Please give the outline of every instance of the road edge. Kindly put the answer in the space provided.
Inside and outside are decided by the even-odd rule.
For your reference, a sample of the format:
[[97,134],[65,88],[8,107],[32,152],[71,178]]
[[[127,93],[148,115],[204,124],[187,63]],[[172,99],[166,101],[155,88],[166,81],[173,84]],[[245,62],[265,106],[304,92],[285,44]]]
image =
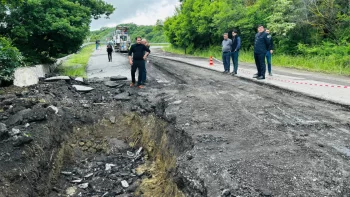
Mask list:
[[[269,86],[274,88],[277,89],[283,90],[289,92],[295,93],[306,96],[313,99],[320,101],[326,102],[332,104],[339,105],[346,108],[350,109],[350,104],[343,103],[335,100],[319,97],[314,95],[292,89],[285,88],[280,86],[264,82],[265,81],[260,81],[253,78],[248,78],[237,75],[234,77],[237,77],[246,81],[252,82],[256,84]],[[182,63],[196,67],[205,69],[221,73],[220,71],[213,69],[209,67],[203,67],[195,64],[189,63],[185,61],[174,59],[162,56],[156,55],[149,55],[152,57],[164,58],[165,59],[177,62]]]

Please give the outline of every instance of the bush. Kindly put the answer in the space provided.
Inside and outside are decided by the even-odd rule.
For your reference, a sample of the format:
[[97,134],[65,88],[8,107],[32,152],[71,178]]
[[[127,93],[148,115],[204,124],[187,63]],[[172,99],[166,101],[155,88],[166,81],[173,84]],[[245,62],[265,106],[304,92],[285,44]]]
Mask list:
[[12,45],[11,41],[5,38],[1,37],[0,38],[0,81],[9,81],[13,80],[13,75],[16,68],[21,66],[24,65],[22,60],[23,58],[21,54],[17,48],[12,46]]

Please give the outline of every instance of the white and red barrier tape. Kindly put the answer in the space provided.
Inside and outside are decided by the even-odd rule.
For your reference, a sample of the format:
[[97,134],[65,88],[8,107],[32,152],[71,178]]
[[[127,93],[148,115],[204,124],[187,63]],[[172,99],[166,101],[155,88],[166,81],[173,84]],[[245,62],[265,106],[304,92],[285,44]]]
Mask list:
[[[322,87],[339,88],[347,89],[350,87],[346,86],[330,84],[325,84],[313,83],[303,82],[291,80],[281,79],[273,77],[267,77],[267,79],[272,80],[274,80],[282,82],[296,84],[302,85],[317,86]],[[243,69],[239,69],[240,71],[240,72],[248,74],[252,74],[252,73]]]

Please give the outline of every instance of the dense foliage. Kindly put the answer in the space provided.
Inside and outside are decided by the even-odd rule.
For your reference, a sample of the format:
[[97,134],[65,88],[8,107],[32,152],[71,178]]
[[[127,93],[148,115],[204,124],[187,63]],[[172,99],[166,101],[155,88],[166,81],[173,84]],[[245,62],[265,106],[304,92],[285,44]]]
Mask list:
[[164,24],[165,33],[172,45],[176,47],[186,48],[189,53],[214,47],[218,50],[222,39],[222,34],[225,32],[231,33],[234,28],[239,30],[242,41],[242,48],[249,51],[253,47],[257,24],[262,24],[270,29],[273,34],[276,48],[278,53],[329,56],[334,55],[343,59],[341,66],[349,66],[349,60],[350,50],[349,46],[350,36],[350,5],[348,0],[213,0],[209,1],[195,0],[183,0],[181,5],[174,16],[167,19]]
[[58,57],[75,52],[79,49],[89,31],[89,26],[92,18],[96,19],[104,15],[108,17],[114,10],[113,6],[104,2],[103,0],[21,0],[23,2],[11,0],[2,0],[0,6],[0,35],[11,39],[15,47],[19,49],[25,58],[25,61],[31,64],[52,62]]
[[[128,27],[128,31],[130,35],[132,40],[134,40],[137,36],[141,36],[142,38],[146,38],[149,42],[154,43],[163,43],[167,42],[166,37],[163,30],[163,23],[162,21],[158,21],[155,26],[147,25],[137,25],[132,23],[126,24],[119,24],[119,26],[124,26]],[[100,40],[103,41],[107,38],[109,38],[110,39],[113,35],[114,30],[115,32],[115,27],[112,27],[108,28],[104,27],[99,30],[96,31],[92,31],[90,35],[90,41]]]
[[2,37],[0,37],[0,81],[8,81],[12,80],[13,76],[13,73],[16,68],[21,66],[23,64],[22,60],[23,58],[21,54],[18,50],[17,48],[13,47],[11,42],[7,39]]

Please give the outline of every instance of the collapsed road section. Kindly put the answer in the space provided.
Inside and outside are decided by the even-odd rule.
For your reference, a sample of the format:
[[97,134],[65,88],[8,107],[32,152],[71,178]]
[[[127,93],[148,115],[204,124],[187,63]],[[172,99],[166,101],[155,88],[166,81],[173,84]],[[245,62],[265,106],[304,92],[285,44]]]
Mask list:
[[[111,82],[107,79],[92,80],[88,83],[68,79],[41,83],[26,89],[6,88],[1,96],[1,114],[0,196],[199,196],[347,196],[350,192],[350,136],[349,107],[336,105],[265,85],[253,83],[226,75],[176,62],[153,57],[148,67],[148,82],[145,89],[131,88],[126,81]],[[80,87],[87,85],[90,89]]]
[[[164,95],[138,91],[129,88],[125,81],[92,81],[88,83],[64,77],[57,77],[47,79],[39,84],[28,88],[9,87],[4,89],[4,94],[0,96],[1,106],[0,172],[0,196],[114,196],[159,196],[164,193],[171,196],[183,196],[182,192],[178,190],[172,179],[176,165],[176,157],[191,147],[192,142],[189,136],[173,127],[173,122],[162,119],[166,105]],[[116,77],[112,80],[124,79]]]

